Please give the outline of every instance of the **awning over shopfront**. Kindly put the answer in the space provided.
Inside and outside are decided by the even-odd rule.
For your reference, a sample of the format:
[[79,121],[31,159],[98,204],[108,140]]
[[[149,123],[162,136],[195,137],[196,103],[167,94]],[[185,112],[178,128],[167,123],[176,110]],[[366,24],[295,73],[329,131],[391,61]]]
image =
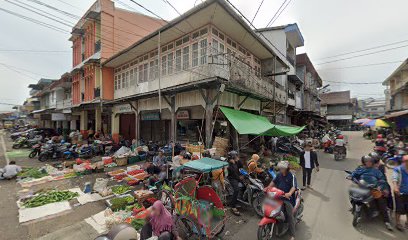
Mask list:
[[393,112],[391,113],[386,115],[385,117],[386,119],[399,117],[401,116],[408,115],[408,110],[401,110],[403,111],[399,111]]
[[328,115],[326,116],[327,120],[352,120],[352,115]]
[[234,127],[238,132],[240,134],[244,134],[266,136],[291,136],[297,134],[302,131],[305,127],[296,127],[277,125],[271,124],[266,117],[253,114],[246,112],[224,107],[220,107],[221,110]]

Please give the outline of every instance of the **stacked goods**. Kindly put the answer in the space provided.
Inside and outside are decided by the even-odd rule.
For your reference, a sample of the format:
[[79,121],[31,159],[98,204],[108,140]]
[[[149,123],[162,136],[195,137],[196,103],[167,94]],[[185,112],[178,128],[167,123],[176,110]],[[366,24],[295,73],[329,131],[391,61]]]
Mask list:
[[204,151],[204,145],[196,145],[188,144],[186,147],[186,151],[190,152],[191,153],[203,153]]
[[79,196],[79,194],[75,192],[65,191],[51,191],[43,193],[37,195],[30,199],[24,202],[23,205],[24,207],[31,208],[38,207],[46,204],[64,201],[73,199],[74,198]]
[[154,193],[152,191],[146,190],[136,190],[138,191],[134,191],[134,195],[135,197],[139,203],[143,203],[145,200],[154,196]]
[[212,147],[216,149],[215,154],[217,156],[225,156],[227,153],[228,146],[229,144],[229,140],[225,138],[217,137],[215,137],[214,142]]

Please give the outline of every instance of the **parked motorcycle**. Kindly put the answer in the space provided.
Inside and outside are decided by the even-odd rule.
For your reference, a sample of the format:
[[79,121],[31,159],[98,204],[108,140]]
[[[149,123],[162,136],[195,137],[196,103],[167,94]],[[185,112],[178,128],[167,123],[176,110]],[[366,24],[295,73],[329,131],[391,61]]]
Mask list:
[[279,138],[276,144],[277,150],[283,153],[293,154],[291,155],[299,156],[303,151],[303,149],[298,142],[293,141],[291,142],[288,138],[284,137],[280,137],[282,138]]
[[38,160],[43,162],[44,161],[52,159],[58,159],[63,157],[63,154],[67,149],[68,148],[66,144],[46,143],[48,144],[43,145],[41,149],[41,154],[40,152]]
[[[376,187],[372,184],[367,184],[364,180],[360,180],[360,181],[354,178],[349,179],[355,184],[353,185],[349,188],[349,198],[352,205],[352,209],[353,219],[352,224],[355,228],[361,221],[362,217],[362,213],[363,211],[367,211],[370,209],[370,205],[374,199],[371,191]],[[344,171],[347,173],[351,175],[352,171]]]
[[[258,225],[257,240],[269,240],[281,237],[287,233],[289,229],[289,224],[286,216],[284,212],[285,210],[284,202],[285,200],[285,193],[281,190],[274,187],[269,187],[265,189],[266,196],[263,205],[263,210],[264,212],[262,220],[261,220]],[[292,213],[286,213],[289,214],[294,214],[295,223],[299,222],[303,216],[303,209],[304,209],[302,196],[301,191],[297,191],[294,193],[296,197],[295,205]]]
[[38,144],[33,145],[31,151],[29,155],[29,158],[33,158],[40,154],[42,145],[41,143],[36,143]]
[[[243,185],[241,191],[243,193],[238,195],[238,201],[244,205],[253,207],[258,216],[263,216],[262,205],[263,200],[265,195],[263,191],[264,186],[260,180],[252,178],[245,170],[241,169],[240,170],[241,175],[244,176]],[[227,197],[232,196],[233,190],[227,179],[225,181],[225,185]]]
[[333,154],[334,158],[335,161],[342,160],[346,158],[347,150],[345,146],[335,146],[333,150]]

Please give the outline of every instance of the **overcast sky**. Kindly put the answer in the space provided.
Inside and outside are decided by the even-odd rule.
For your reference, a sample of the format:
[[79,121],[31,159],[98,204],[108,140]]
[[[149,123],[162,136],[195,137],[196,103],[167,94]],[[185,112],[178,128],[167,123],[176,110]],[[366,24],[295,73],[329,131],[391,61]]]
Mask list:
[[[330,90],[351,90],[352,95],[360,98],[373,97],[383,97],[384,88],[379,84],[352,85],[347,83],[375,83],[382,82],[408,55],[408,32],[406,28],[406,10],[408,6],[408,0],[381,1],[365,0],[291,0],[287,7],[273,24],[274,26],[292,23],[298,23],[305,40],[305,46],[297,52],[307,52],[323,80],[331,85]],[[35,24],[4,12],[0,10],[0,103],[21,104],[28,95],[28,84],[37,82],[40,77],[57,78],[72,68],[71,44],[68,33],[61,33]],[[77,15],[82,15],[92,4],[94,0],[40,0],[43,2]],[[265,0],[254,22],[257,28],[265,27],[284,0]],[[179,15],[161,0],[137,0],[137,1],[164,18],[170,20]],[[14,11],[29,17],[49,23],[69,31],[70,28],[42,17],[3,0],[0,0],[0,8]],[[250,20],[253,16],[262,0],[231,0]],[[169,0],[180,12],[184,12],[193,7],[196,0]],[[401,41],[406,41],[400,43],[372,50],[334,58],[328,58],[339,54],[356,51]],[[27,0],[19,0],[25,3],[44,10],[67,20],[74,21],[67,17],[40,6]],[[128,0],[121,0],[116,2],[117,7],[127,8],[119,3],[123,2],[137,11],[147,14],[135,4]],[[383,50],[382,52],[326,64],[318,64],[326,62]],[[0,111],[11,110],[10,106],[0,104]],[[54,53],[33,52],[37,50],[59,51]],[[385,63],[389,64],[361,67],[361,65]],[[24,52],[20,51],[29,49],[32,52]],[[390,48],[397,48],[393,50],[385,50]]]

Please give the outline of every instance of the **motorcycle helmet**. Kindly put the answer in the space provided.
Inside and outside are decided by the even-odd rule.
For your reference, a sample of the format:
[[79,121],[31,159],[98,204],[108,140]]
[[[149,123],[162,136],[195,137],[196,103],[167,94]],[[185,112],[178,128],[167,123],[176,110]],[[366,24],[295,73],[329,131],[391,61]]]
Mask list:
[[381,157],[380,156],[380,155],[375,152],[371,152],[368,156],[369,156],[373,159],[374,163],[378,163],[379,162]]
[[238,156],[238,152],[234,150],[229,152],[228,153],[227,155],[228,159],[234,159]]
[[124,224],[119,224],[114,226],[106,235],[99,236],[94,240],[137,240],[139,239],[139,235],[135,229],[131,225],[123,223]]
[[363,156],[361,160],[362,160],[362,164],[364,165],[368,162],[370,162],[375,163],[374,159],[370,156],[368,155],[364,155],[366,156]]
[[382,134],[378,134],[377,137],[377,139],[382,139],[383,138]]
[[344,136],[342,135],[338,135],[338,137],[336,138],[340,139],[344,139]]

